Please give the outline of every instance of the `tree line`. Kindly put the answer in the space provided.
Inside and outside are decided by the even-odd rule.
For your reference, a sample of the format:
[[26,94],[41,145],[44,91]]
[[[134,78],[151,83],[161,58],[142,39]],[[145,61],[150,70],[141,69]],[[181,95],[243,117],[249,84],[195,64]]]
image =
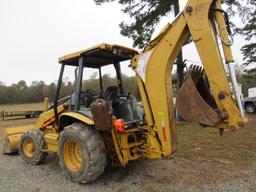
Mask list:
[[[55,94],[57,84],[54,82],[47,84],[43,81],[33,81],[29,86],[24,80],[20,80],[20,81],[9,86],[6,85],[2,82],[0,82],[0,104],[6,104],[27,103],[42,102],[44,99],[44,97],[48,97],[51,102],[53,101]],[[139,92],[136,81],[136,78],[123,75],[123,80],[124,88],[126,92],[130,92],[138,98],[140,98]],[[91,89],[98,93],[100,89],[99,79],[95,73],[88,79],[83,81],[82,90]],[[59,98],[63,98],[72,94],[75,88],[74,83],[67,78],[64,78],[61,87]],[[104,83],[104,87],[112,85],[117,85],[116,77],[111,77],[111,74],[104,74],[102,77]]]
[[[56,82],[54,82],[47,84],[43,81],[33,81],[29,86],[24,80],[20,80],[20,81],[9,86],[7,86],[2,82],[0,82],[0,104],[9,104],[24,103],[43,102],[44,97],[48,97],[51,102],[53,101],[56,89]],[[256,86],[256,69],[249,70],[245,70],[241,72],[237,73],[238,82],[242,84],[242,91],[245,97],[248,96],[248,89]],[[126,93],[130,92],[140,100],[140,96],[135,76],[130,77],[125,75],[122,76],[124,88]],[[93,73],[89,79],[83,81],[82,90],[91,89],[99,93],[100,87],[99,80],[96,73]],[[64,78],[62,84],[59,98],[63,98],[72,94],[74,90],[74,82],[71,82],[68,78]],[[112,85],[117,85],[116,78],[111,76],[110,74],[104,74],[102,77],[104,83],[104,87]],[[175,96],[178,90],[177,85],[177,77],[175,73],[172,80],[173,88],[173,92]]]

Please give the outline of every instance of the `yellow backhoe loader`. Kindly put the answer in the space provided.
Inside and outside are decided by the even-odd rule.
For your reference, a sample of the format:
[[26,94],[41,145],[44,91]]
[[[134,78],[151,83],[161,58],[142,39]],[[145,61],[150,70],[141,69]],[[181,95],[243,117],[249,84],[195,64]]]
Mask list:
[[[223,129],[229,128],[236,129],[244,125],[245,121],[238,94],[235,95],[236,100],[232,97],[225,70],[224,65],[229,66],[233,84],[235,89],[236,80],[233,73],[230,31],[226,14],[221,8],[221,0],[188,0],[184,10],[176,18],[172,23],[166,25],[156,38],[147,45],[141,54],[132,49],[117,45],[101,44],[94,47],[64,56],[59,59],[61,66],[54,103],[40,116],[35,124],[16,128],[9,128],[5,130],[4,153],[19,152],[23,160],[32,165],[39,164],[49,152],[58,154],[60,165],[68,177],[79,183],[87,183],[95,180],[103,173],[108,158],[125,166],[129,161],[142,158],[160,158],[168,156],[176,150],[176,131],[172,93],[171,73],[176,57],[184,43],[191,39],[195,44],[204,68],[194,66],[189,70],[185,81],[179,93],[177,100],[177,108],[180,114],[185,120]],[[127,60],[131,60],[131,68],[135,71],[137,82],[142,100],[143,108],[137,104],[136,98],[130,94],[125,92],[122,83],[120,63]],[[77,71],[74,91],[70,97],[59,100],[59,95],[64,69],[68,67],[74,67]],[[96,92],[90,89],[82,90],[83,77],[87,67],[98,69],[100,90]],[[116,71],[117,85],[105,87],[100,68],[107,65],[113,65]],[[225,65],[221,56],[221,48],[225,59]],[[219,46],[218,40],[222,43]]]

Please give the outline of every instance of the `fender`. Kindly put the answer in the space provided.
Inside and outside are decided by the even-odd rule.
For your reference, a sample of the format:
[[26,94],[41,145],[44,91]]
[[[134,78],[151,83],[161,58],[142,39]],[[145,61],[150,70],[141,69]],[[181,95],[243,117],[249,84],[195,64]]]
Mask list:
[[78,121],[77,120],[82,122],[88,125],[92,126],[94,125],[94,121],[91,118],[87,117],[84,115],[77,112],[66,112],[62,114],[61,115],[59,119],[59,130],[63,130],[63,128],[73,123],[74,122]]

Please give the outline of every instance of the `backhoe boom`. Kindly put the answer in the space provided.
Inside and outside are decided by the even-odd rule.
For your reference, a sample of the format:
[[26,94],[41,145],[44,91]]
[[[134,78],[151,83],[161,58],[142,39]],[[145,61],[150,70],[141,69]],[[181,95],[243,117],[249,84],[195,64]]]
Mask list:
[[[215,127],[222,128],[237,128],[243,125],[244,120],[240,113],[236,104],[232,97],[221,54],[217,38],[218,31],[222,40],[226,42],[228,37],[227,26],[223,27],[224,15],[217,10],[221,9],[220,4],[220,0],[205,0],[203,1],[189,0],[183,12],[179,14],[172,24],[167,25],[157,37],[145,48],[143,53],[136,56],[133,60],[132,66],[136,73],[140,91],[142,95],[143,104],[145,109],[147,121],[150,122],[151,130],[158,136],[163,154],[169,154],[176,149],[176,129],[173,108],[172,83],[171,81],[172,77],[171,71],[176,58],[183,44],[191,37],[195,44],[206,74],[208,78],[212,94],[217,106],[216,116],[217,114],[220,120],[214,124]],[[232,62],[233,58],[231,50],[231,44],[224,43],[222,47],[225,56],[226,62]],[[185,108],[187,104],[194,110],[196,110],[197,105],[193,106],[190,102],[191,94],[182,104]]]

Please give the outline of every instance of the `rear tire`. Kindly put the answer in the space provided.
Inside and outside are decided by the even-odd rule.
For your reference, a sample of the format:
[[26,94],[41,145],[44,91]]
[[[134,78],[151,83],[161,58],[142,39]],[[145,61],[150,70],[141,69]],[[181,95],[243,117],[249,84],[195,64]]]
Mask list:
[[21,156],[21,157],[26,163],[34,165],[40,164],[45,158],[47,154],[47,153],[43,151],[43,150],[45,146],[45,142],[42,131],[38,129],[31,129],[26,132],[21,136],[19,144],[19,153]]
[[104,171],[106,163],[106,159],[105,146],[102,138],[99,133],[95,129],[91,128],[80,122],[77,122],[65,127],[64,131],[60,134],[59,145],[59,163],[61,167],[67,176],[73,181],[80,183],[89,183],[95,181]]
[[256,106],[254,104],[250,103],[246,104],[245,105],[245,111],[250,114],[254,113],[256,110]]

